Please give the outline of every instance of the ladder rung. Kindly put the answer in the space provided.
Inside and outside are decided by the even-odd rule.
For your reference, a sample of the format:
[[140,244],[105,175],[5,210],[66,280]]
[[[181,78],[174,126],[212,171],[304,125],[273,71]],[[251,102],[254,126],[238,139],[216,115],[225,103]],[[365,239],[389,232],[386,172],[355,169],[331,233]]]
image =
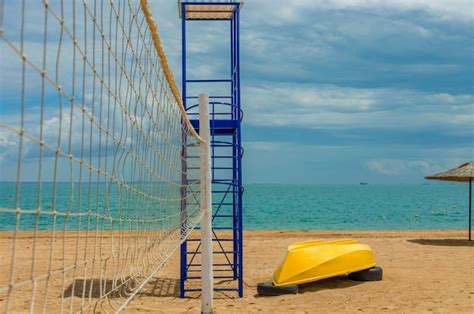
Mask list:
[[[214,279],[235,279],[239,277],[229,276],[213,276]],[[199,276],[191,276],[186,278],[188,279],[186,280],[201,280],[201,277]]]
[[230,143],[226,144],[218,143],[215,144],[211,143],[211,146],[214,147],[232,147],[237,146],[236,144],[232,144]]
[[[228,266],[232,267],[233,265],[234,264],[224,263],[214,263],[213,266]],[[197,263],[193,263],[195,264],[190,264],[188,265],[189,267],[194,266],[201,266],[201,264]]]
[[233,156],[212,156],[213,159],[234,159],[237,157]]
[[[214,291],[239,291],[238,288],[214,288]],[[201,288],[188,288],[184,290],[186,291],[193,292],[197,292],[201,291]]]
[[[230,227],[229,227],[212,227],[213,230],[238,230],[237,226],[236,228]],[[202,227],[196,227],[193,229],[198,230],[202,229],[200,228]]]
[[[226,238],[224,239],[212,239],[212,241],[228,242],[233,241],[235,240],[233,239]],[[201,241],[201,239],[187,239],[186,241],[196,242]]]
[[[216,251],[211,253],[216,254],[233,254],[238,252],[230,251]],[[187,252],[188,255],[195,255],[193,254],[199,255],[203,253],[199,251],[195,251],[193,252]]]
[[233,192],[231,191],[212,191],[212,193],[217,194],[222,194],[226,193],[229,194],[238,193],[238,191]]
[[[214,272],[231,272],[235,271],[231,268],[229,269],[213,269]],[[187,272],[201,272],[201,270],[199,269],[188,269]],[[200,264],[199,266],[201,266]]]
[[238,180],[237,178],[220,178],[222,179],[216,178],[215,177],[212,179],[212,183],[228,183],[228,181],[230,186],[230,183],[235,182],[236,182],[237,184]]

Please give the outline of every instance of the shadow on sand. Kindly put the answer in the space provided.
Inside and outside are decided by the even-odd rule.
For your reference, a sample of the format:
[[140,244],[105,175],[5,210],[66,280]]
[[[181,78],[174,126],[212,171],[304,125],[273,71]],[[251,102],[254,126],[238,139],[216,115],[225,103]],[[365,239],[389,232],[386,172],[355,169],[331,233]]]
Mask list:
[[474,241],[469,241],[466,239],[410,239],[412,240],[407,240],[407,241],[412,243],[424,245],[441,246],[464,247],[474,247]]
[[[344,276],[329,278],[309,283],[298,285],[298,293],[301,294],[331,289],[343,289],[355,286],[363,283],[363,282],[351,280]],[[260,298],[273,297],[271,296],[264,296],[256,294],[255,297]]]
[[166,297],[179,297],[179,287],[180,283],[179,279],[169,278],[157,278],[150,281],[142,293],[138,293],[143,296]]
[[[215,290],[213,299],[217,300],[224,299],[222,300],[235,299],[239,299],[239,298],[236,292],[232,291],[216,291]],[[225,279],[226,280],[216,280],[214,283],[214,287],[227,288],[235,288],[235,283],[233,280],[229,280]],[[200,299],[201,297],[201,293],[200,291],[197,291],[193,292],[187,292],[185,298],[188,299]],[[246,285],[244,280],[244,284],[248,287],[248,285]],[[179,281],[178,279],[178,283],[179,285]],[[197,285],[196,288],[198,287]]]
[[[101,295],[108,294],[110,298],[122,298],[130,294],[139,284],[131,280],[125,279],[123,284],[120,282],[113,282],[113,280],[103,279],[102,281],[99,279],[77,279],[65,289],[63,295],[65,298],[73,296],[81,298],[100,298]],[[180,295],[179,287],[180,283],[179,279],[169,278],[156,278],[149,281],[137,294],[137,296],[166,297],[171,297],[178,298]],[[223,299],[236,298],[235,293],[217,292],[214,298],[217,299]],[[186,294],[186,298],[193,299],[199,299],[201,296],[200,292]],[[214,284],[219,285],[231,284],[233,282],[224,280]]]
[[[82,298],[87,297],[96,298],[100,298],[101,295],[108,294],[113,298],[116,297],[122,297],[130,292],[139,285],[137,283],[131,280],[126,279],[122,281],[115,281],[107,279],[77,279],[64,290],[63,295],[65,297],[69,297],[73,296]],[[156,278],[149,281],[141,291],[139,291],[137,295],[143,296],[166,297],[179,297],[179,280],[170,278]]]
[[338,277],[328,278],[326,279],[310,283],[299,285],[299,293],[316,292],[323,290],[336,289],[342,289],[347,288],[361,284],[363,283],[359,281],[354,281],[349,279],[345,276],[340,276]]

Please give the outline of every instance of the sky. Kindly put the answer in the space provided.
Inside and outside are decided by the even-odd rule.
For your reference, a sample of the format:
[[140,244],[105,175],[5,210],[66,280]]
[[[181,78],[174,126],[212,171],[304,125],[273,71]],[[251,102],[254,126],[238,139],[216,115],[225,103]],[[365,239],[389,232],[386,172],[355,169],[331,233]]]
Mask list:
[[[245,152],[243,166],[245,183],[253,183],[356,184],[360,182],[379,183],[423,183],[423,176],[454,167],[468,160],[474,160],[474,0],[431,0],[323,0],[319,1],[247,0],[241,12],[241,65],[242,107],[245,113],[242,133]],[[188,35],[188,78],[214,79],[228,76],[228,26],[222,22],[192,23]],[[176,1],[150,1],[166,52],[177,81],[181,81],[181,22],[178,16]],[[7,159],[9,141],[0,131],[1,162]],[[4,65],[0,82],[5,100],[9,65]],[[32,38],[27,42],[34,48],[37,41]],[[0,50],[0,57],[7,58],[6,50]],[[16,15],[5,16],[5,24]],[[3,180],[9,179],[4,170]]]
[[[248,0],[241,11],[241,48],[242,106],[244,111],[243,138],[245,150],[244,179],[248,182],[275,183],[420,183],[425,175],[456,166],[467,160],[474,160],[474,1],[392,0],[388,1],[362,0],[288,1]],[[214,21],[211,26],[223,28],[224,32],[203,28],[194,33],[195,24],[189,26],[189,37],[198,37],[197,44],[189,48],[189,59],[211,56],[207,63],[193,67],[187,72],[218,77],[224,73],[221,66],[227,64],[225,53],[206,42],[217,44],[228,37],[227,28]],[[170,59],[178,77],[180,72],[180,26],[174,3],[159,4],[153,8]]]

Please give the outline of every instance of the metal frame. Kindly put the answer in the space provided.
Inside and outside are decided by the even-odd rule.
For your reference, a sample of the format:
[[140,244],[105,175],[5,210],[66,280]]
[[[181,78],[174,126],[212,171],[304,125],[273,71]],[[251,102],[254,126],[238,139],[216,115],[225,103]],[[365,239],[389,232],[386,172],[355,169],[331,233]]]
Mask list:
[[[243,151],[241,143],[241,123],[243,116],[240,93],[240,39],[239,19],[242,2],[230,1],[190,2],[183,1],[179,3],[182,29],[182,92],[184,105],[194,127],[199,130],[199,121],[195,103],[198,95],[188,95],[188,84],[230,83],[229,95],[209,95],[210,115],[212,184],[218,188],[213,188],[213,212],[212,216],[213,226],[212,230],[214,247],[213,253],[224,258],[224,262],[214,261],[214,278],[231,280],[230,286],[215,286],[213,291],[234,291],[238,293],[239,297],[243,297],[243,269],[242,196],[243,192],[242,179],[242,161]],[[186,29],[187,25],[186,12],[187,6],[201,5],[224,5],[232,5],[233,11],[230,19],[194,18],[190,21],[227,21],[230,25],[230,78],[214,79],[187,79],[187,70]],[[196,256],[200,256],[201,238],[190,238],[183,242],[181,246],[180,296],[184,297],[187,292],[200,291],[200,288],[188,287],[187,283],[191,280],[200,280],[200,276],[191,276],[190,273],[198,272],[197,268],[201,267],[200,262],[196,262]],[[233,164],[224,167],[219,164],[223,160]],[[232,241],[231,249],[225,245]],[[228,234],[223,235],[224,230],[228,230]]]
[[469,181],[469,209],[468,220],[469,218],[468,225],[468,240],[471,241],[472,239],[471,232],[472,234],[472,179],[470,176]]

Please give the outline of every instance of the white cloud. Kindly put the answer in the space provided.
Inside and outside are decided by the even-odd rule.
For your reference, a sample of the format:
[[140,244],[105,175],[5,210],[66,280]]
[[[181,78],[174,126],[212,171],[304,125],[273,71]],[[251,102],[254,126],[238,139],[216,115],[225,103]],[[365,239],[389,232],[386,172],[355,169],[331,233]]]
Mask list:
[[[295,1],[277,0],[273,2],[272,0],[270,14],[274,17],[268,21],[271,23],[288,22],[298,22],[304,12],[319,10],[342,10],[346,9],[353,10],[392,10],[409,11],[418,10],[427,12],[437,18],[445,20],[461,20],[467,22],[474,20],[473,5],[472,0],[321,0],[317,1],[311,0],[301,0]],[[267,11],[270,1],[258,1],[245,3],[249,7],[256,6],[262,9],[266,7]]]
[[411,146],[386,144],[380,143],[376,145],[319,145],[317,139],[315,142],[309,141],[302,143],[289,141],[285,142],[257,141],[244,142],[246,160],[244,168],[246,179],[255,182],[273,182],[318,183],[357,183],[361,182],[380,183],[398,182],[403,183],[423,182],[425,176],[458,166],[467,160],[474,159],[474,150],[470,147],[453,147],[447,148],[442,145],[436,145],[432,148],[415,145]]
[[253,125],[268,126],[286,126],[312,128],[328,128],[335,127],[346,128],[355,127],[397,129],[404,128],[411,128],[415,130],[434,128],[457,128],[464,130],[471,128],[474,120],[474,95],[455,95],[444,93],[429,93],[411,90],[399,90],[383,88],[374,89],[341,87],[332,85],[270,83],[266,85],[256,85],[247,87],[245,91],[245,103],[248,107],[246,114],[246,122]]
[[[410,152],[406,151],[406,155],[411,155],[421,157],[424,159],[416,158],[375,158],[367,160],[365,164],[368,169],[374,173],[384,176],[393,177],[397,177],[418,176],[422,177],[450,169],[458,166],[468,160],[474,160],[474,149],[471,147],[458,147],[456,148],[437,148],[429,149],[415,148]],[[388,151],[386,155],[391,154]]]
[[0,164],[5,161],[8,160],[13,160],[18,157],[18,142],[17,138],[15,134],[2,129],[0,129]]
[[250,142],[246,142],[245,144],[245,148],[248,149],[253,150],[274,151],[279,151],[289,146],[289,144],[288,143],[280,142],[275,142],[257,141],[254,141]]
[[[89,139],[92,137],[95,144],[98,139],[98,129],[94,126],[92,134],[90,134],[90,122],[88,116],[92,115],[90,108],[86,107],[85,111],[87,115],[82,113],[76,106],[71,117],[69,106],[64,106],[62,110],[62,116],[57,108],[53,106],[44,107],[42,129],[40,128],[41,112],[39,106],[32,106],[27,108],[27,111],[23,118],[24,128],[24,133],[33,140],[25,137],[23,144],[23,158],[37,158],[40,138],[42,132],[42,139],[46,145],[54,148],[59,147],[63,153],[69,153],[69,141],[71,144],[71,151],[77,159],[81,150],[81,143],[84,139],[86,156],[89,151]],[[17,133],[21,129],[20,114],[12,113],[14,114],[3,114],[0,118],[0,151],[4,152],[0,155],[2,160],[16,158],[19,148],[19,136]],[[2,127],[5,125],[17,131],[14,132]],[[82,124],[84,118],[84,133],[82,130]],[[51,154],[52,152],[46,149],[45,152]],[[104,126],[107,120],[101,122]],[[11,151],[17,152],[12,156]]]
[[373,160],[369,160],[366,165],[372,171],[378,174],[389,176],[396,176],[405,175],[409,172],[414,172],[423,175],[430,173],[434,169],[441,169],[436,165],[431,164],[427,161],[423,160],[411,160],[389,159],[377,159]]

